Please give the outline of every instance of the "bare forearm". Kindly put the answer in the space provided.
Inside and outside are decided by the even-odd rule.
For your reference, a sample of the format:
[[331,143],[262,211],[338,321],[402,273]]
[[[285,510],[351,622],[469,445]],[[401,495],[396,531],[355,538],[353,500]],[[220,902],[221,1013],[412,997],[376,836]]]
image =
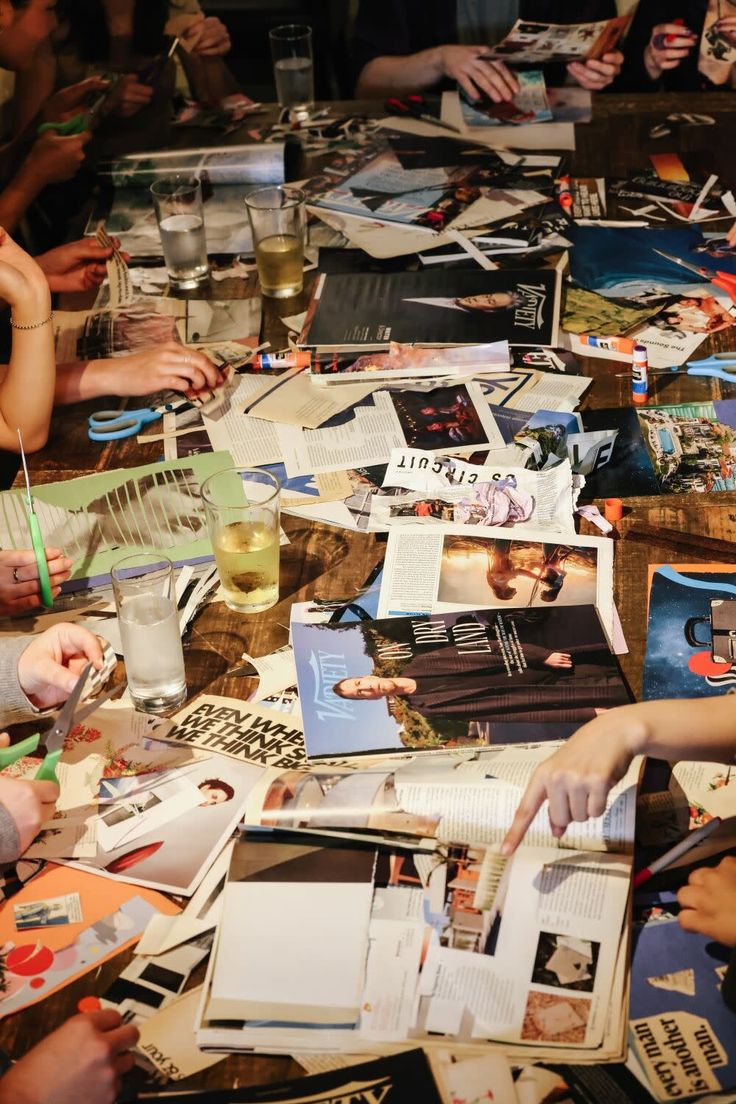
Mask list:
[[102,396],[116,395],[115,383],[110,370],[111,362],[107,360],[92,360],[62,364],[57,367],[55,393],[55,404],[61,405],[79,402]]
[[39,288],[26,298],[21,306],[15,306],[12,312],[14,320],[21,325],[35,325],[31,330],[14,329],[10,362],[0,385],[0,447],[18,452],[17,429],[21,430],[25,450],[30,451],[40,450],[46,444],[54,399],[55,365],[53,327],[50,321],[51,303],[48,289]]
[[722,762],[731,762],[736,755],[736,702],[730,694],[722,697],[683,701],[675,700],[644,702],[617,710],[629,731],[628,744],[633,753],[669,760],[689,759]]
[[366,64],[360,74],[356,87],[356,98],[380,98],[427,89],[437,83],[443,76],[443,69],[440,48],[436,47],[410,55],[402,56],[383,56],[375,58]]

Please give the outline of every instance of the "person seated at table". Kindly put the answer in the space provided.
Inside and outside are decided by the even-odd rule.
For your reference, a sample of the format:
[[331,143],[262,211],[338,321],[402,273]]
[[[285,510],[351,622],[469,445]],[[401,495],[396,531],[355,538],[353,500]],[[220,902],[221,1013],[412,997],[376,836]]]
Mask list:
[[734,88],[734,64],[736,60],[736,4],[728,0],[640,0],[625,45],[625,61],[615,91],[688,91],[730,89]]
[[[50,130],[37,137],[30,126],[26,132],[1,147],[0,170],[0,226],[13,230],[35,199],[48,185],[68,181],[76,175],[85,157],[85,146],[91,136],[89,129],[77,135],[66,136]],[[54,6],[47,0],[0,0],[0,66],[15,74],[17,80],[30,71],[40,50],[45,46],[56,25]],[[39,117],[38,123],[56,121],[79,110],[88,96],[106,86],[106,82],[95,79],[62,90],[48,102],[46,112]],[[42,106],[40,100],[32,115]]]
[[[731,696],[717,698],[651,701],[624,705],[607,711],[581,727],[533,773],[502,846],[502,854],[513,854],[546,799],[551,832],[559,840],[571,823],[603,815],[610,789],[623,777],[635,755],[646,755],[664,760],[696,760],[732,764],[736,751],[736,719]],[[729,946],[736,946],[736,858],[726,858],[718,867],[695,870],[677,896],[681,907],[678,919],[682,928],[710,936]]]
[[[357,75],[356,97],[380,98],[454,87],[456,82],[472,100],[485,95],[497,103],[510,100],[520,87],[513,72],[502,61],[483,59],[486,48],[499,42],[518,18],[555,23],[587,22],[616,16],[615,4],[609,0],[587,0],[572,7],[557,0],[535,3],[530,0],[511,0],[501,5],[490,0],[475,4],[460,0],[361,0],[355,24],[353,61]],[[571,62],[566,73],[584,88],[599,92],[612,82],[622,66],[623,54],[613,50],[598,61]],[[562,84],[567,74],[559,67],[550,67],[548,83]]]
[[193,97],[211,103],[238,89],[222,60],[231,48],[227,27],[215,16],[205,16],[196,0],[62,0],[59,7],[60,27],[53,44],[47,40],[36,52],[35,60],[17,83],[18,119],[20,127],[33,117],[56,86],[77,82],[88,76],[118,74],[95,137],[96,156],[112,156],[133,149],[157,148],[168,140],[172,101],[176,80],[176,63],[167,54],[173,38],[181,35],[182,48],[177,51]]
[[[12,617],[29,610],[39,608],[41,604],[39,581],[35,552],[29,549],[21,550],[8,549],[0,551],[0,617]],[[53,598],[57,598],[60,592],[61,584],[70,577],[72,562],[60,549],[48,546],[45,550]]]
[[[130,1049],[138,1040],[137,1028],[122,1024],[120,1013],[106,1009],[98,1012],[73,1017],[26,1054],[0,1078],[0,1104],[74,1104],[82,1099],[90,1104],[113,1104],[120,1088],[120,1077],[134,1065]],[[98,670],[102,664],[102,649],[98,638],[83,627],[59,623],[31,640],[10,638],[0,643],[0,711],[3,717],[33,714],[36,708],[58,705],[68,697],[87,661]],[[0,777],[0,862],[7,863],[18,859],[53,812],[59,788],[52,782]],[[9,741],[5,733],[0,738],[5,747]]]

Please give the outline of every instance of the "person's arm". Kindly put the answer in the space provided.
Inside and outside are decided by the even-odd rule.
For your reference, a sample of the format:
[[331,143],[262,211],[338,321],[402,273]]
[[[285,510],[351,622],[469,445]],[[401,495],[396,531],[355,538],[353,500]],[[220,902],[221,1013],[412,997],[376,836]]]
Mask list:
[[13,101],[14,118],[13,125],[15,134],[21,134],[37,116],[44,104],[53,93],[56,81],[56,60],[51,43],[48,39],[39,48],[32,64],[26,69],[16,73]]
[[21,431],[25,450],[29,452],[42,449],[47,440],[52,409],[56,374],[50,291],[44,274],[29,255],[16,244],[4,230],[0,229],[0,296],[11,306],[12,344],[9,365],[0,384],[0,447],[17,453],[19,449],[17,432]]
[[165,390],[188,391],[217,386],[221,379],[218,369],[203,353],[170,341],[160,347],[123,357],[75,362],[58,366],[56,378],[55,399],[56,404],[68,404],[103,396],[145,396]]
[[139,1030],[131,1024],[123,1024],[121,1015],[113,1009],[103,1009],[96,1012],[76,1015],[45,1038],[12,1066],[0,1080],[0,1104],[71,1104],[78,1101],[87,1101],[96,1104],[114,1104],[121,1087],[120,1077],[132,1068],[135,1060],[129,1049],[137,1043]]
[[515,850],[545,800],[549,801],[549,819],[552,832],[559,839],[572,821],[582,821],[604,814],[608,792],[623,776],[636,754],[668,760],[693,759],[720,762],[732,762],[736,748],[736,711],[730,695],[719,698],[652,701],[621,706],[604,712],[578,730],[564,745],[536,769],[523,796],[503,845],[503,853],[510,854]]
[[624,61],[624,54],[617,50],[606,53],[598,60],[591,60],[584,62],[570,62],[566,68],[574,80],[584,88],[591,91],[601,91],[613,83],[621,71]]
[[194,98],[205,103],[214,103],[239,90],[238,84],[222,59],[231,49],[230,35],[226,26],[216,16],[205,17],[203,13],[200,18],[191,23],[182,36],[183,47],[178,55]]
[[520,88],[517,79],[502,62],[482,60],[486,46],[439,45],[407,56],[378,56],[369,61],[360,72],[356,87],[356,98],[383,98],[427,90],[446,78],[457,81],[472,99],[476,99],[485,94],[495,102],[509,101]]
[[[27,610],[39,608],[41,603],[38,574],[35,552],[31,550],[0,549],[0,617],[11,617]],[[61,584],[69,578],[72,563],[59,548],[47,547],[45,551],[53,598],[59,596]],[[5,702],[5,697],[0,685],[0,702]]]
[[0,226],[8,230],[13,230],[35,199],[48,184],[63,182],[70,179],[76,174],[84,159],[84,147],[92,135],[88,130],[81,134],[66,136],[53,132],[47,132],[37,138],[18,170],[0,194]]

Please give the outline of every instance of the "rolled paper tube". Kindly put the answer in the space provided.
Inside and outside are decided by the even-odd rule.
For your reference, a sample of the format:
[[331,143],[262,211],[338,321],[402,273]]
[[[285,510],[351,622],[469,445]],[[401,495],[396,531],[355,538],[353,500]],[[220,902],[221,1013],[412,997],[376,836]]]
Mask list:
[[623,514],[623,503],[621,499],[617,498],[610,498],[605,500],[604,507],[604,518],[610,522],[620,521]]

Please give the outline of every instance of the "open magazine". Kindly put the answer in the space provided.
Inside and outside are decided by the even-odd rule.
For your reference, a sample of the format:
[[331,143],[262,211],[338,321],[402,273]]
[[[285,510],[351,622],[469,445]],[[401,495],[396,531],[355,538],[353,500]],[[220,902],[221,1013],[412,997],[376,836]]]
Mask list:
[[[457,755],[356,768],[342,767],[265,772],[251,794],[245,820],[260,827],[237,844],[223,900],[222,918],[202,998],[196,1042],[205,1049],[274,1052],[368,1051],[375,1046],[500,1043],[510,1053],[586,1061],[617,1057],[624,1043],[623,934],[629,888],[638,762],[613,790],[604,817],[577,826],[559,846],[540,815],[516,856],[505,861],[490,841],[499,839],[526,782],[549,748],[484,751],[472,759]],[[304,987],[311,975],[330,978],[329,984]],[[232,955],[233,946],[257,948],[257,954]],[[298,1022],[289,1010],[295,1003],[305,1008]],[[313,831],[265,831],[270,825]],[[397,827],[405,842],[390,842]],[[269,965],[282,963],[277,978]]]

